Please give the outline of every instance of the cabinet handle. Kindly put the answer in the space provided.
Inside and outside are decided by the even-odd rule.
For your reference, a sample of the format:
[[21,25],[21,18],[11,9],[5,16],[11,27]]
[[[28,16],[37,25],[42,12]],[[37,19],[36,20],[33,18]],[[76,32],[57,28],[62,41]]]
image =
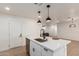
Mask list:
[[33,52],[35,52],[35,48],[33,48]]
[[46,51],[48,51],[48,49],[46,48],[43,49]]

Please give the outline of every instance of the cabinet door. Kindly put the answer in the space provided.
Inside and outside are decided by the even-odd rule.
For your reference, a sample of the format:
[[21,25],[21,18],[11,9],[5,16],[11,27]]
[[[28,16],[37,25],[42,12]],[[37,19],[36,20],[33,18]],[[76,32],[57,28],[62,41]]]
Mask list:
[[41,47],[37,44],[34,42],[30,41],[30,55],[33,56],[41,56]]
[[54,51],[54,56],[67,56],[67,48],[68,47],[64,46],[58,49],[59,50]]
[[46,48],[42,48],[42,56],[53,56],[53,51],[50,51],[50,50]]

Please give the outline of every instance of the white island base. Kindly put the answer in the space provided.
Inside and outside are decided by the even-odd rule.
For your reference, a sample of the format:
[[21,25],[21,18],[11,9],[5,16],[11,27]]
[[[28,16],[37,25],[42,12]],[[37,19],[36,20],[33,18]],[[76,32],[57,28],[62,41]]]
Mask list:
[[30,40],[30,55],[33,56],[67,56],[67,43],[68,45],[71,41],[59,39],[60,40],[49,40],[45,42],[41,42],[43,43],[33,40]]

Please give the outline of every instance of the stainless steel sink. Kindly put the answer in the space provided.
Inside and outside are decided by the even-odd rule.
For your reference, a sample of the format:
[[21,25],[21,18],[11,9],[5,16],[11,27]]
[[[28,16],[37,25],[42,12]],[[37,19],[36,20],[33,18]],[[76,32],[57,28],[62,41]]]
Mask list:
[[61,38],[51,38],[54,40],[59,40]]
[[47,40],[46,38],[46,40],[39,38],[34,39],[39,42],[46,42]]

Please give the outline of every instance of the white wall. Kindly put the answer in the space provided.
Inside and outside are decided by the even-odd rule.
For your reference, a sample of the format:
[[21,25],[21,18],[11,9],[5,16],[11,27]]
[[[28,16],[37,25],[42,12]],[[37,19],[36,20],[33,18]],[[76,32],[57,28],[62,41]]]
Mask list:
[[48,32],[50,36],[55,37],[53,36],[57,36],[57,24],[53,24],[53,22],[51,25],[47,25],[46,28],[46,32]]
[[57,25],[58,29],[58,36],[62,38],[68,39],[75,40],[79,41],[79,20],[75,21],[75,22],[77,26],[76,28],[69,28],[69,26],[70,22],[66,22],[60,23]]
[[29,38],[29,39],[33,39],[35,37],[39,37],[40,35],[41,24],[38,24],[36,20],[32,19],[25,19],[24,23],[23,24],[23,36]]
[[9,38],[8,27],[8,19],[3,17],[4,16],[0,16],[0,51],[7,49],[8,49],[9,42]]
[[[9,49],[9,38],[10,40],[9,35],[9,24],[11,21],[15,21],[16,23],[20,23],[22,25],[23,22],[22,22],[24,18],[16,16],[14,16],[3,14],[0,13],[0,51],[6,50]],[[24,42],[23,41],[23,43],[24,43]]]
[[[40,37],[40,31],[42,27],[42,24],[38,24],[37,21],[38,20],[30,19],[25,19],[25,20],[23,24],[23,33],[24,39],[26,37],[30,39],[33,39],[35,37]],[[57,36],[57,24],[52,24],[48,25],[47,23],[45,31],[51,35],[49,36]]]
[[[0,23],[1,29],[0,27],[0,43],[3,43],[1,44],[0,45],[1,46],[3,47],[3,44],[5,48],[4,49],[5,51],[6,46],[8,50],[9,40],[10,38],[9,37],[10,33],[9,35],[9,24],[10,22],[14,22],[22,24],[22,35],[23,33],[22,45],[24,46],[26,42],[26,39],[24,38],[29,37],[27,38],[39,37],[40,35],[40,30],[42,26],[42,25],[37,23],[37,21],[33,19],[29,19],[16,16],[14,16],[3,14],[0,13]],[[5,40],[3,41],[1,41],[1,40]],[[1,48],[1,47],[0,46],[0,48]],[[2,48],[2,50],[3,50],[3,49]]]

